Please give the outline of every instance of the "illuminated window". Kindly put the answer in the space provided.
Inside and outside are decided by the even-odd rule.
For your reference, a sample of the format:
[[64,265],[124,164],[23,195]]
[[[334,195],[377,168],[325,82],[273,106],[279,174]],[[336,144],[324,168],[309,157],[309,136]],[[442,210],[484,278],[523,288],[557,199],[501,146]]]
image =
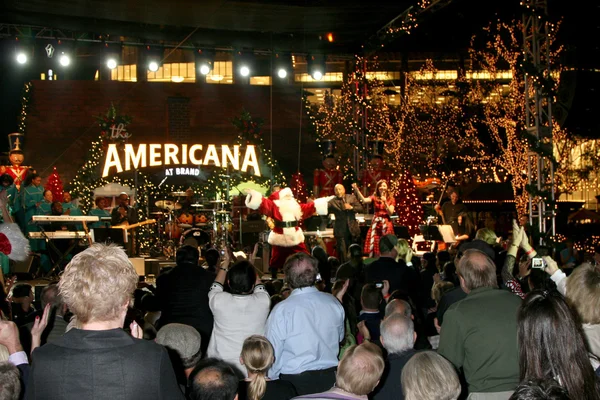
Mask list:
[[256,76],[250,78],[250,84],[253,85],[271,85],[271,77],[269,76]]
[[195,82],[196,78],[195,67],[195,63],[165,63],[155,72],[147,71],[147,78],[149,82],[173,82],[177,83],[188,82]]
[[206,77],[206,82],[213,84],[233,84],[233,61],[214,61],[213,68]]
[[400,72],[398,71],[376,71],[374,72],[367,72],[366,76],[368,80],[375,79],[383,81],[388,80],[396,80],[400,79]]
[[434,73],[426,70],[425,72],[419,71],[411,72],[410,74],[414,79],[419,80],[456,80],[458,77],[458,72],[455,70],[441,70]]
[[317,89],[311,89],[305,90],[308,92],[307,99],[310,103],[315,104],[320,104],[324,103],[325,97],[328,94],[333,96],[334,102],[341,94],[341,90],[337,89],[323,88]]
[[486,71],[466,71],[466,78],[476,80],[508,80],[512,79],[512,71],[508,70],[502,70],[495,73],[496,74],[491,74]]
[[295,74],[295,82],[306,82],[310,83],[319,82],[343,82],[343,72],[330,72],[325,74],[321,80],[315,80],[307,73]]
[[111,80],[133,82],[137,81],[137,64],[130,64],[128,65],[118,65],[116,69],[111,70]]

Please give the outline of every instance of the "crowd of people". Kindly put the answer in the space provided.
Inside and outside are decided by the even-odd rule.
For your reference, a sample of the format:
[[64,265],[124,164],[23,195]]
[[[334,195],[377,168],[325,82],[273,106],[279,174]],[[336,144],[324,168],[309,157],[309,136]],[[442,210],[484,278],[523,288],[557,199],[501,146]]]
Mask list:
[[[348,245],[343,264],[318,246],[288,256],[283,266],[283,280],[264,279],[254,266],[257,249],[245,258],[211,249],[200,256],[199,248],[185,244],[176,253],[176,266],[163,269],[153,285],[139,278],[123,249],[113,245],[94,244],[73,257],[58,281],[48,284],[39,294],[39,305],[32,285],[7,279],[0,291],[0,352],[0,399],[195,399],[227,400],[344,399],[348,400],[425,399],[600,399],[600,247],[588,261],[553,255],[551,249],[533,247],[524,228],[515,222],[505,249],[490,229],[482,229],[458,248],[416,255],[407,241],[387,232],[372,233],[379,238],[375,246]],[[364,249],[380,254],[375,260],[364,258]]]

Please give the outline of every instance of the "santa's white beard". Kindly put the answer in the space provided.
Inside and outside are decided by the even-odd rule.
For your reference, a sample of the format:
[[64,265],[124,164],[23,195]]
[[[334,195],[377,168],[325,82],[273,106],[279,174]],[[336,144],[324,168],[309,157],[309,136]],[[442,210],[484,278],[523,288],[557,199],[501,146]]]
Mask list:
[[274,201],[279,210],[282,217],[282,221],[300,221],[302,217],[302,211],[300,206],[298,202],[293,198],[285,198]]

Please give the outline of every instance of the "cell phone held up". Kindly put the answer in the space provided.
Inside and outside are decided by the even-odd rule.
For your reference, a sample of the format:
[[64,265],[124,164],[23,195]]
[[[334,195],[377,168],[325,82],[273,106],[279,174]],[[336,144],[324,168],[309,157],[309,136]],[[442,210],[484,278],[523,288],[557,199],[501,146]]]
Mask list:
[[375,287],[378,289],[382,289],[384,286],[383,282],[375,282]]
[[546,266],[545,261],[540,257],[534,257],[532,260],[531,268],[541,269],[544,270]]

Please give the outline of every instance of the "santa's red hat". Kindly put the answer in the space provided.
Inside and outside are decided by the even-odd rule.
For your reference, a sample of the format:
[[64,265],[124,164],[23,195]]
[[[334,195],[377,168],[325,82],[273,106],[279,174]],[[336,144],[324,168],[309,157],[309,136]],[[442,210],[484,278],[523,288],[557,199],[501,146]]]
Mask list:
[[287,187],[273,193],[269,196],[269,199],[273,201],[279,200],[282,198],[287,198],[285,197],[294,198],[292,190],[288,187]]

